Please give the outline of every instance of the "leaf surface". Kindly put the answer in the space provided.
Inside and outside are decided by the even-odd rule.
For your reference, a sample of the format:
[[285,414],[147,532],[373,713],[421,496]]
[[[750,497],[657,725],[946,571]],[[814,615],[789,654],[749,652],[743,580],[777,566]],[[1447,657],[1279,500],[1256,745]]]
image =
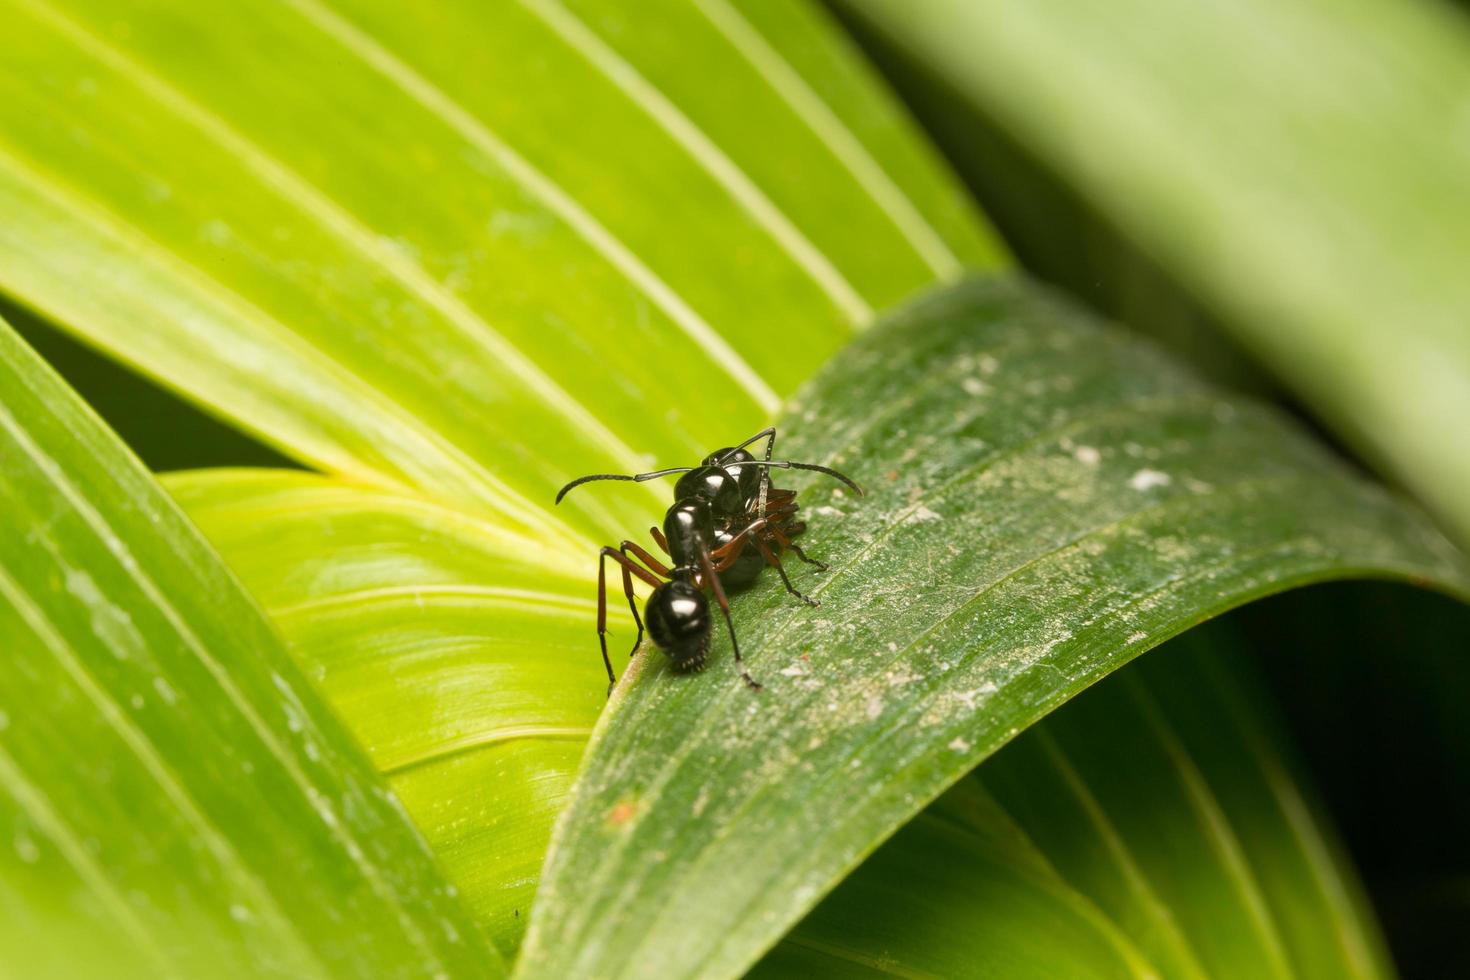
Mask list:
[[820,60],[793,67],[759,27],[722,2],[641,4],[636,32],[620,4],[541,0],[404,6],[354,0],[300,0],[257,7],[138,0],[6,0],[0,83],[0,289],[310,465],[389,489],[407,489],[495,519],[565,553],[635,519],[657,498],[655,487],[618,501],[584,497],[548,514],[547,491],[584,471],[639,471],[650,460],[703,454],[713,433],[756,430],[790,391],[872,315],[917,287],[999,259],[996,248],[880,90],[810,12],[792,21]]
[[294,666],[270,626],[207,545],[122,445],[4,323],[0,323],[0,629],[8,662],[0,675],[0,935],[8,967],[26,976],[181,976],[500,975],[504,965],[448,890],[427,848],[353,742]]
[[521,975],[733,975],[745,968],[859,860],[942,789],[1058,704],[1133,656],[1217,612],[1289,586],[1340,576],[1411,578],[1466,594],[1466,561],[1423,518],[1347,469],[1276,413],[1211,390],[1155,352],[1014,281],[978,281],[922,300],[854,343],[799,396],[780,452],[841,466],[869,486],[864,499],[819,485],[809,491],[810,550],[834,565],[825,578],[799,573],[797,583],[824,603],[809,611],[771,585],[739,604],[736,617],[752,671],[767,687],[754,694],[736,682],[723,646],[704,675],[679,678],[651,651],[636,662],[603,718],[549,857],[535,918],[518,968]]
[[256,470],[218,470],[169,475],[165,484],[277,623],[296,658],[389,781],[473,914],[504,952],[513,952],[523,932],[552,827],[605,698],[605,677],[591,629],[596,619],[587,566],[559,566],[534,542],[431,502],[305,473]]
[[[1162,650],[1115,674],[1019,736],[886,842],[764,958],[753,975],[766,977],[825,975],[852,969],[873,976],[1153,976],[1197,980],[1210,976],[1392,976],[1378,935],[1364,913],[1359,885],[1338,855],[1333,833],[1290,768],[1290,750],[1266,708],[1270,695],[1250,674],[1250,645],[1231,616],[1178,637]],[[1291,656],[1288,644],[1267,645],[1271,656]]]
[[1470,279],[1462,271],[1470,245],[1470,147],[1458,134],[1464,93],[1470,85],[1470,35],[1463,14],[1447,4],[1363,0],[1331,5],[1308,0],[1257,0],[1202,9],[1156,0],[1084,7],[1062,0],[922,0],[836,0],[907,56],[911,67],[942,82],[1034,153],[1224,320],[1231,331],[1347,439],[1417,494],[1467,545],[1470,538],[1470,433],[1444,420],[1470,417]]
[[[1377,940],[1352,903],[1354,886],[1278,754],[1279,738],[1250,706],[1262,696],[1235,675],[1247,650],[1225,623],[1172,640],[1171,647],[1034,727],[979,770],[1006,808],[972,788],[932,806],[862,866],[761,962],[763,976],[867,969],[877,975],[949,975],[986,965],[1009,974],[1203,977],[1226,969],[1282,976],[1284,961],[1303,975],[1377,975]],[[305,474],[215,471],[170,476],[168,487],[268,606],[301,661],[398,791],[468,904],[508,953],[520,942],[550,831],[602,702],[586,581],[572,571],[523,587],[529,567],[517,543],[434,506]],[[1140,696],[1154,703],[1148,724],[1138,724]],[[1148,864],[1162,839],[1170,860]],[[1195,949],[1229,953],[1222,963]]]

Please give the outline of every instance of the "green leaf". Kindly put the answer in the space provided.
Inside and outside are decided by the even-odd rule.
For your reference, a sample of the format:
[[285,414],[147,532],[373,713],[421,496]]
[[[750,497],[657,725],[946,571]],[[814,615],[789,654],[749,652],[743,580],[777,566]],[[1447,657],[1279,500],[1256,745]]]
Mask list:
[[[1284,740],[1261,705],[1271,699],[1246,671],[1250,650],[1232,617],[1191,632],[1097,686],[1024,733],[906,826],[821,903],[757,968],[755,976],[829,975],[857,962],[884,976],[1312,976],[1367,977],[1392,975],[1350,870],[1337,859],[1333,835],[1289,771]],[[1289,645],[1277,644],[1263,653],[1289,657]]]
[[605,697],[605,675],[591,631],[596,618],[587,564],[561,566],[535,542],[430,502],[303,473],[243,470],[174,474],[165,484],[281,628],[294,656],[387,778],[472,912],[503,952],[512,953],[520,941],[552,827]]
[[824,486],[811,490],[812,550],[834,564],[827,578],[797,577],[825,606],[808,612],[771,584],[738,605],[737,620],[753,673],[767,685],[758,695],[736,683],[724,650],[702,677],[676,678],[655,654],[639,659],[602,718],[572,800],[559,825],[518,970],[522,976],[733,974],[747,967],[869,851],[946,786],[1053,707],[1143,650],[1224,609],[1290,586],[1341,576],[1409,577],[1465,595],[1470,589],[1467,562],[1417,514],[1350,471],[1272,411],[1212,391],[1150,349],[1014,282],[982,281],[935,295],[885,322],[844,351],[797,400],[781,452],[839,465],[869,486],[861,500]]
[[[1196,956],[1173,922],[1193,912],[1228,925],[1269,900],[1280,943],[1305,946],[1303,975],[1371,975],[1373,938],[1341,896],[1351,892],[1272,747],[1282,743],[1221,677],[1245,651],[1235,642],[1231,662],[1199,663],[1223,629],[1218,625],[1174,640],[1170,651],[1141,665],[1150,686],[1187,700],[1176,717],[1118,737],[1136,714],[1137,667],[1049,719],[982,767],[987,782],[1006,797],[1016,820],[993,803],[939,804],[868,861],[760,964],[772,976],[851,969],[854,961],[903,975],[954,975],[962,964],[994,964],[1007,975],[1136,975],[1151,966],[1166,975],[1201,976]],[[304,474],[239,471],[174,475],[167,485],[272,611],[302,663],[390,779],[468,903],[508,953],[519,941],[551,827],[601,703],[600,668],[591,639],[587,581],[571,570],[532,591],[518,585],[530,569],[519,543],[436,507]],[[1186,839],[1204,858],[1178,863],[1214,886],[1162,900],[1124,847],[1118,825],[1138,816],[1129,801],[1109,818],[1097,788],[1134,777],[1141,758],[1189,759],[1226,814],[1204,822],[1190,794],[1154,792],[1138,796],[1166,839]],[[1208,830],[1230,824],[1231,854],[1255,882],[1244,889],[1220,869]],[[1108,737],[1083,736],[1115,749],[1065,758],[1057,742],[1079,729],[1079,711]],[[1168,760],[1155,768],[1166,785],[1178,772]],[[1162,952],[1150,929],[1175,936]],[[1199,927],[1198,943],[1213,942],[1214,929]]]
[[1242,624],[1266,647],[1291,653],[1262,659],[1282,702],[1291,706],[1288,719],[1368,887],[1403,976],[1432,975],[1448,963],[1470,962],[1470,939],[1463,930],[1466,894],[1461,884],[1470,878],[1470,843],[1460,830],[1470,822],[1470,722],[1463,709],[1465,692],[1470,690],[1470,607],[1417,589],[1360,583],[1343,583],[1294,593],[1242,610]]
[[1066,0],[923,0],[837,0],[900,50],[922,72],[937,77],[1037,156],[1223,318],[1235,335],[1361,450],[1416,492],[1466,545],[1470,536],[1470,431],[1444,421],[1470,416],[1470,285],[1461,260],[1470,248],[1470,148],[1457,134],[1464,93],[1470,84],[1470,34],[1461,15],[1444,4],[1369,0],[1327,5],[1310,0],[1253,0],[1204,9],[1158,0],[1081,7]]
[[975,782],[967,780],[911,821],[848,878],[750,973],[754,977],[913,977],[1004,976],[1009,978],[1086,977],[1137,978],[1149,976],[1149,964],[1105,915],[1058,875],[1010,817]]
[[268,624],[196,532],[119,442],[7,327],[0,322],[0,624],[7,660],[0,682],[0,936],[8,967],[21,975],[198,976],[499,975],[504,966],[444,884],[429,852],[352,741],[301,677]]
[[[6,0],[0,81],[0,289],[296,457],[333,473],[430,497],[495,519],[567,555],[615,527],[636,525],[659,498],[655,487],[612,502],[588,495],[548,514],[547,492],[581,470],[641,470],[650,454],[682,458],[707,451],[712,434],[757,429],[790,391],[878,309],[962,267],[996,263],[997,250],[881,92],[813,12],[754,25],[720,0],[640,4],[636,32],[623,5],[610,2],[394,5],[358,0],[300,0],[261,7],[140,0]],[[794,67],[779,52],[794,48],[809,54]]]

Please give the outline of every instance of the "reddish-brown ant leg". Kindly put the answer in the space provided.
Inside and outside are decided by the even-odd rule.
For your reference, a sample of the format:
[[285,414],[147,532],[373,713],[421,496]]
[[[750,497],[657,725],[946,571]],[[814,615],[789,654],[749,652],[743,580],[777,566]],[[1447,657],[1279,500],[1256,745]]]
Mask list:
[[805,527],[799,523],[785,530],[785,534],[781,528],[774,527],[770,530],[783,550],[788,550],[795,554],[802,562],[817,567],[819,571],[826,571],[830,568],[826,563],[811,558],[797,545],[790,540],[789,534],[799,533]]
[[656,574],[665,578],[670,577],[670,570],[640,546],[630,540],[624,540],[619,547],[624,552],[631,552]]
[[670,554],[666,538],[660,529],[656,526],[651,526],[649,530],[650,535],[658,546],[667,554]]
[[762,685],[750,676],[743,662],[734,630],[728,602],[718,575],[714,570],[709,551],[701,549],[699,557],[703,581],[701,584],[711,587],[717,602],[724,616],[731,641],[734,659],[746,684],[753,690],[762,690]]
[[648,571],[640,567],[618,550],[605,546],[599,551],[599,566],[597,620],[600,647],[609,679],[609,697],[616,680],[606,645],[606,601],[605,560],[611,558],[621,566],[624,591],[638,631],[630,656],[636,652],[642,640],[644,628],[637,610],[631,575],[635,574],[646,583],[655,588],[660,584]]
[[768,565],[776,569],[787,591],[808,605],[814,607],[821,604],[817,601],[806,596],[797,590],[791,583],[778,556],[771,550],[762,537],[756,535],[754,539]]
[[715,559],[723,559],[733,551],[738,555],[739,549],[758,531],[767,527],[770,522],[765,518],[754,521],[745,527],[729,541],[711,552],[711,557]]
[[741,539],[737,538],[711,553],[712,558],[719,558],[714,566],[715,572],[723,572],[733,566],[743,554],[749,539]]

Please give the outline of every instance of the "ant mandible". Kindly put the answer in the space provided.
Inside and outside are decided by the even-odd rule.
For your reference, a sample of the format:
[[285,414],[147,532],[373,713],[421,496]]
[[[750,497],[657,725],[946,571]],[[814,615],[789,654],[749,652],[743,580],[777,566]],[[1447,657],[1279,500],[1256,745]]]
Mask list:
[[[673,564],[668,567],[630,539],[600,549],[598,585],[598,636],[609,681],[609,696],[616,680],[606,645],[606,559],[613,559],[621,568],[624,592],[638,631],[630,656],[638,651],[645,629],[680,671],[702,670],[709,653],[712,619],[704,592],[710,589],[723,615],[740,675],[751,689],[760,690],[762,685],[749,675],[740,654],[725,589],[750,584],[767,564],[777,570],[787,591],[809,605],[818,605],[793,587],[778,555],[789,550],[804,562],[826,571],[826,565],[809,557],[790,540],[806,527],[797,519],[796,491],[771,486],[769,473],[772,468],[812,470],[837,478],[861,496],[862,488],[842,473],[821,465],[772,459],[777,431],[770,426],[736,446],[711,452],[697,467],[673,467],[635,475],[594,474],[571,481],[558,492],[556,502],[580,484],[602,480],[641,482],[682,473],[674,488],[675,501],[666,514],[662,531],[656,526],[650,528],[651,537]],[[632,580],[634,575],[654,589],[639,617]],[[756,459],[746,448],[765,439],[764,459]],[[756,555],[747,549],[754,543]]]

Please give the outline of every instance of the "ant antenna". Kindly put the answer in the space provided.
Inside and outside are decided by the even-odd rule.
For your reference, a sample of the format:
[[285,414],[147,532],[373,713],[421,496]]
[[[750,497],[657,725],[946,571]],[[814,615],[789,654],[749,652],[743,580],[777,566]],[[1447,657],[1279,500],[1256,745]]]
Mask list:
[[852,489],[860,496],[864,495],[862,488],[850,478],[834,469],[816,464],[796,462],[784,460],[755,460],[729,464],[727,468],[735,470],[748,466],[753,467],[767,467],[806,470],[818,472],[834,477]]
[[[594,481],[610,481],[643,482],[675,474],[690,472],[695,467],[673,467],[634,475],[612,474],[595,474],[582,477],[568,483],[556,494],[555,503],[559,504],[566,494],[577,486]],[[864,495],[862,488],[847,476],[833,469],[821,465],[780,460],[754,460],[729,465],[729,469],[738,469],[745,466],[808,470],[822,473],[836,478],[851,488],[860,496]]]
[[776,431],[774,426],[764,429],[740,443],[739,445],[732,447],[720,456],[719,465],[723,465],[724,460],[727,459],[735,453],[766,437],[774,437]]
[[554,503],[559,504],[565,495],[574,488],[583,484],[596,481],[618,481],[643,482],[669,475],[691,471],[694,467],[675,467],[633,475],[611,474],[595,474],[582,477],[574,480],[565,485],[558,493]]

